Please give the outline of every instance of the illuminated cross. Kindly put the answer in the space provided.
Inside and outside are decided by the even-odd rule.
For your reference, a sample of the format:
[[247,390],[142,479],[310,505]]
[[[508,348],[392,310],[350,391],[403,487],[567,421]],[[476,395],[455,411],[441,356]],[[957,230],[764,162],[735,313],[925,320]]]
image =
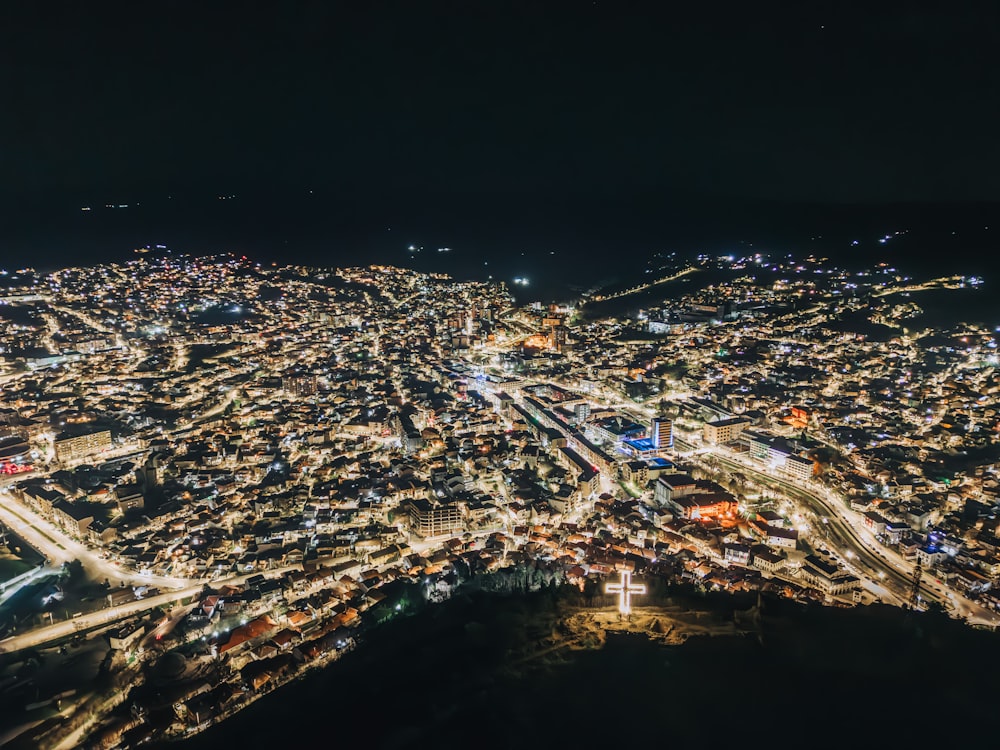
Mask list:
[[606,584],[605,593],[618,594],[619,602],[618,606],[620,614],[624,616],[630,615],[631,611],[631,600],[633,594],[646,594],[646,586],[643,584],[633,584],[631,580],[631,571],[627,570],[620,570],[620,582],[616,584]]

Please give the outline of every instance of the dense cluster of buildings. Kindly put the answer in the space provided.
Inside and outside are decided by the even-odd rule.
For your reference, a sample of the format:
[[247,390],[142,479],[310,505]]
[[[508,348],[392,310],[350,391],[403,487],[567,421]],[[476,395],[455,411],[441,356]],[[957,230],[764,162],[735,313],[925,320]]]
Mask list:
[[[623,336],[633,321],[607,318],[567,327],[571,309],[535,306],[517,310],[502,287],[385,267],[333,271],[261,265],[233,257],[164,257],[37,276],[24,272],[24,288],[9,291],[22,322],[4,348],[21,373],[10,374],[0,409],[22,452],[9,461],[40,464],[17,493],[41,513],[107,548],[121,563],[157,574],[197,577],[357,556],[359,550],[445,535],[584,517],[597,497],[631,488],[649,520],[669,514],[656,479],[672,466],[675,434],[705,446],[729,446],[774,472],[802,482],[821,474],[863,512],[879,512],[878,538],[928,549],[928,525],[963,540],[961,558],[988,572],[997,564],[987,538],[969,540],[968,520],[988,528],[996,486],[988,462],[962,474],[944,459],[957,446],[980,448],[995,443],[997,416],[988,395],[997,389],[995,338],[985,330],[964,330],[960,342],[939,331],[915,330],[913,305],[894,298],[913,285],[889,268],[850,275],[813,260],[772,265],[758,256],[729,262],[732,269],[753,265],[757,274],[726,279],[639,315],[641,321],[673,321],[668,334],[653,340]],[[669,512],[679,519],[715,519],[719,504],[672,501]],[[833,460],[821,460],[815,448],[837,448]],[[843,331],[863,310],[869,319]]]
[[[21,504],[132,571],[196,580],[255,577],[216,589],[187,614],[185,632],[206,642],[205,658],[229,659],[254,691],[288,671],[285,654],[335,654],[359,614],[381,603],[385,585],[405,580],[431,590],[450,577],[535,561],[573,583],[625,567],[716,590],[770,589],[783,595],[825,601],[872,600],[874,590],[777,507],[709,466],[704,459],[718,449],[776,477],[837,492],[878,540],[989,607],[999,566],[996,335],[982,328],[920,329],[913,304],[897,298],[916,286],[887,268],[852,275],[812,260],[771,266],[759,257],[724,263],[728,277],[633,318],[574,321],[573,309],[515,306],[503,286],[385,267],[328,270],[260,265],[228,255],[206,258],[167,255],[40,276],[28,272],[4,300],[19,319],[0,340],[6,360],[0,414],[9,465],[24,468],[11,493]],[[211,710],[201,692],[181,700],[184,721],[198,725]]]

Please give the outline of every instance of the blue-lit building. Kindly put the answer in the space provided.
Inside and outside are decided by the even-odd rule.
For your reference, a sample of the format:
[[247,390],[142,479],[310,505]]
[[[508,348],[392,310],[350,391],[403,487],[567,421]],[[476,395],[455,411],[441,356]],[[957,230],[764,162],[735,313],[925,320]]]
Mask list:
[[622,452],[630,456],[637,458],[651,458],[658,455],[659,450],[655,445],[652,439],[648,438],[638,438],[640,439],[625,440],[618,444],[618,449]]
[[596,435],[599,442],[612,443],[620,443],[626,440],[632,440],[646,437],[646,430],[644,426],[621,416],[615,416],[598,420],[591,424],[590,428]]

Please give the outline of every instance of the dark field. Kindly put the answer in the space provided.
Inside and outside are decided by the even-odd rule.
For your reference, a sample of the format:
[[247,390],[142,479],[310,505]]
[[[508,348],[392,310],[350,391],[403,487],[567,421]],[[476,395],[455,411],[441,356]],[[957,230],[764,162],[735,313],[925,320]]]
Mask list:
[[[942,617],[908,614],[896,609],[833,610],[766,601],[761,636],[694,638],[679,647],[660,646],[639,635],[610,636],[603,650],[555,652],[531,659],[556,624],[561,605],[545,593],[524,597],[466,596],[372,631],[355,652],[329,668],[256,703],[251,709],[183,744],[181,748],[309,746],[532,748],[640,746],[717,747],[813,744],[818,747],[872,747],[977,740],[992,735],[987,721],[998,694],[994,677],[1000,662],[1000,641],[994,634],[976,631]],[[723,603],[714,613],[721,620],[729,618]]]

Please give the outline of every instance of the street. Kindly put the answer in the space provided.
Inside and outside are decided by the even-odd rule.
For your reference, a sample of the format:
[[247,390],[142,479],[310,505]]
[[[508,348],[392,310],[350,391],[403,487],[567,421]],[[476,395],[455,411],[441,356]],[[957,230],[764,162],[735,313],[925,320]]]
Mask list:
[[[720,446],[713,446],[708,452],[723,466],[730,470],[752,475],[763,484],[780,489],[783,494],[806,507],[822,519],[822,532],[831,543],[831,552],[837,553],[847,568],[891,593],[895,603],[901,605],[908,603],[914,565],[906,561],[896,552],[878,542],[861,521],[861,515],[848,509],[830,490],[820,485],[803,485],[763,471],[760,466]],[[970,623],[996,627],[1000,622],[997,614],[957,593],[925,573],[919,594],[923,600],[940,604],[960,618],[967,619]],[[695,448],[692,444],[678,441],[693,452]]]
[[178,578],[152,575],[146,576],[123,568],[105,559],[85,544],[72,539],[56,527],[16,501],[10,494],[7,485],[11,478],[4,478],[0,487],[0,521],[11,529],[27,543],[46,557],[51,565],[56,566],[75,560],[79,560],[88,576],[95,581],[111,580],[167,588],[174,588],[190,585],[191,580]]

